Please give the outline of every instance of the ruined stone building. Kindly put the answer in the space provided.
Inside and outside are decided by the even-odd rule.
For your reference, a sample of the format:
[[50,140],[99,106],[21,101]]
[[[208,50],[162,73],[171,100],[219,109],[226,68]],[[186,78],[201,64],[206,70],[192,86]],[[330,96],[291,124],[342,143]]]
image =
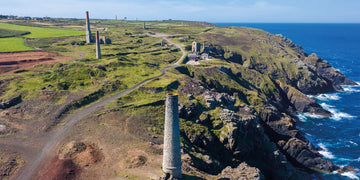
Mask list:
[[200,52],[200,43],[198,43],[194,41],[192,44],[192,53],[199,54]]
[[203,49],[202,52],[204,53],[208,53],[209,55],[210,51],[210,48],[207,44],[206,46],[204,41],[203,45]]
[[107,38],[104,36],[100,36],[99,38],[100,44],[111,44],[112,43],[111,39]]

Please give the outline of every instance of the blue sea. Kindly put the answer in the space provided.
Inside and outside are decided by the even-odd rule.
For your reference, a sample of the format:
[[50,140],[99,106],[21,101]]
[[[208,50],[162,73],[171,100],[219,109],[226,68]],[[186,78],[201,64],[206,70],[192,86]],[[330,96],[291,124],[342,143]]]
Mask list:
[[296,44],[301,45],[308,54],[315,53],[327,61],[346,76],[354,81],[358,82],[359,86],[343,86],[344,91],[309,96],[314,99],[324,108],[333,113],[331,118],[306,114],[300,114],[297,125],[299,129],[306,133],[306,137],[315,145],[323,149],[320,153],[327,159],[340,166],[353,166],[357,171],[357,173],[350,173],[323,175],[324,179],[360,179],[360,24],[292,24],[264,23],[214,23],[219,26],[243,26],[261,29],[274,34],[282,34],[293,41]]

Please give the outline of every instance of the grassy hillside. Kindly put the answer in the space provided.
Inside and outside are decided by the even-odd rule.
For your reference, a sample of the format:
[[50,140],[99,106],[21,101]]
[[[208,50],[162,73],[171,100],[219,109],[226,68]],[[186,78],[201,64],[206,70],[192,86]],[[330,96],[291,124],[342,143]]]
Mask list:
[[79,31],[66,29],[61,29],[47,28],[39,27],[25,26],[12,24],[4,23],[0,23],[0,28],[3,29],[13,30],[22,31],[27,31],[31,33],[23,37],[30,38],[41,38],[58,37],[71,36],[75,36],[84,35],[84,33],[83,31]]
[[5,52],[22,51],[35,50],[35,49],[24,45],[24,39],[19,37],[13,37],[9,38],[0,38],[0,52]]
[[[0,23],[0,52],[26,51],[30,50],[34,50],[34,48],[25,45],[24,39],[19,37],[21,36],[27,38],[49,38],[60,37],[75,36],[84,35],[83,31],[72,30],[66,29],[60,29],[50,28],[36,27],[19,25],[4,23]],[[3,38],[6,37],[11,37],[13,36],[19,36],[16,38]]]

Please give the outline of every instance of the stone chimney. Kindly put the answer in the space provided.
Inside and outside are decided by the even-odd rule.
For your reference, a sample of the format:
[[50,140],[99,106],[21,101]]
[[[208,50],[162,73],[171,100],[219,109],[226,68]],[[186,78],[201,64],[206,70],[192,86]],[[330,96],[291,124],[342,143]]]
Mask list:
[[101,59],[101,53],[100,46],[99,31],[96,31],[96,57],[97,59]]
[[87,44],[91,43],[91,32],[89,18],[89,13],[90,12],[86,11],[86,43],[89,43]]
[[180,179],[182,175],[181,166],[181,158],[180,135],[179,121],[178,102],[178,93],[168,93],[166,96],[165,118],[164,137],[163,161],[163,171],[168,174],[174,178]]

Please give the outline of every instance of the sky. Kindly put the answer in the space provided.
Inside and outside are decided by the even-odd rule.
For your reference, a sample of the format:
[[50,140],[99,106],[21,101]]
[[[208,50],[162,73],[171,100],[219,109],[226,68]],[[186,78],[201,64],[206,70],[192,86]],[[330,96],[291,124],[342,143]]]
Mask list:
[[126,0],[30,0],[0,0],[0,14],[5,15],[10,15],[40,17],[85,18],[85,11],[90,11],[90,18],[103,19],[115,19],[116,15],[118,19],[122,19],[126,16],[128,20],[164,20],[169,19],[214,22],[247,22],[270,23],[360,23],[360,0]]

